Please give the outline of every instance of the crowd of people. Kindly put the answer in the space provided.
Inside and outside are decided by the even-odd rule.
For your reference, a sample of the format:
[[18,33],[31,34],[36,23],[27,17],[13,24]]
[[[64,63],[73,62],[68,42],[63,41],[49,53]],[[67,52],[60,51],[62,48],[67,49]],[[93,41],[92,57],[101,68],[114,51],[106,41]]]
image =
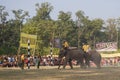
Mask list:
[[110,66],[120,66],[120,57],[112,57],[110,58],[102,58],[101,65],[105,67]]
[[[11,56],[5,55],[1,55],[0,58],[0,67],[21,67],[21,69],[24,69],[25,66],[26,68],[28,64],[27,64],[29,60],[28,59],[27,55],[21,54],[23,55],[16,56],[18,55]],[[38,69],[40,65],[41,66],[51,66],[59,64],[57,62],[58,58],[54,57],[51,59],[51,56],[46,57],[42,56],[44,57],[38,56],[30,56],[30,66],[37,66]]]
[[0,66],[3,67],[7,67],[5,66],[10,67],[14,67],[12,66],[17,67],[18,66],[17,57],[16,55],[12,56],[5,55],[1,55],[0,58]]

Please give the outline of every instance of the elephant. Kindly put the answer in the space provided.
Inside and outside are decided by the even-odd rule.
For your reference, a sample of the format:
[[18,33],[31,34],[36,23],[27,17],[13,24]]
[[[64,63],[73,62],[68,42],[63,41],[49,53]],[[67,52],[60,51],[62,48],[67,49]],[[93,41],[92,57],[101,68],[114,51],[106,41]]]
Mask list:
[[101,56],[99,52],[95,50],[90,50],[86,53],[85,54],[84,58],[85,56],[85,64],[89,66],[87,67],[90,67],[90,62],[88,61],[90,61],[94,62],[98,69],[99,68],[100,70],[101,66],[102,65],[100,65],[102,57]]
[[67,52],[64,50],[60,50],[60,52],[58,58],[59,60],[58,65],[59,63],[58,69],[60,69],[60,64],[62,60],[63,57],[65,57],[63,65],[63,68],[64,70],[67,64],[68,61],[69,63],[70,68],[71,66],[71,69],[73,69],[72,62],[71,62],[74,58],[74,60],[78,60],[76,61],[80,63],[80,67],[83,68],[85,67],[84,60],[84,54],[83,56],[84,52],[82,50],[78,49],[71,49],[73,50],[69,49],[68,48]]
[[[67,54],[65,50],[60,50],[60,52],[58,58],[59,60],[58,65],[59,63],[58,69],[60,69],[60,64],[62,60],[63,57],[65,57],[64,63],[63,66],[64,70],[68,61],[71,68],[72,70],[73,68],[71,61],[74,59],[77,60],[77,63],[80,63],[81,68],[86,68],[86,66],[90,67],[90,61],[94,62],[98,69],[102,68],[101,67],[101,65],[100,65],[102,57],[101,57],[100,53],[95,50],[90,50],[86,53],[81,49],[73,49],[71,50],[72,49],[67,50]],[[85,64],[84,62],[85,60]]]

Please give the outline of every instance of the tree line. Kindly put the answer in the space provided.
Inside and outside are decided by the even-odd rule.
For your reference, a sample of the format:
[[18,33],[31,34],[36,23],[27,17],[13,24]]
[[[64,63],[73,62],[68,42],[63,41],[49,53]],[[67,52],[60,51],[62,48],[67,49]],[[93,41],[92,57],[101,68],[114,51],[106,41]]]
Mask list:
[[[0,5],[0,54],[15,54],[18,52],[20,37],[20,33],[23,32],[25,33],[37,35],[37,47],[36,52],[44,55],[45,54],[49,54],[50,41],[54,39],[55,38],[60,38],[62,42],[62,40],[66,40],[68,41],[70,46],[81,47],[82,43],[88,43],[93,48],[95,48],[95,44],[98,42],[119,42],[120,27],[120,18],[114,19],[115,18],[110,18],[105,21],[102,19],[101,18],[89,19],[89,16],[86,16],[84,12],[85,11],[79,10],[75,13],[76,17],[76,20],[73,20],[71,15],[73,14],[69,11],[68,12],[60,11],[59,12],[57,20],[52,19],[51,15],[50,14],[54,8],[49,2],[41,3],[41,4],[37,3],[35,5],[36,15],[30,18],[29,13],[28,11],[25,11],[21,9],[17,10],[11,10],[14,15],[14,18],[12,19],[8,19],[9,14],[6,10],[6,7],[2,5]],[[118,48],[120,45],[120,44],[118,44]]]

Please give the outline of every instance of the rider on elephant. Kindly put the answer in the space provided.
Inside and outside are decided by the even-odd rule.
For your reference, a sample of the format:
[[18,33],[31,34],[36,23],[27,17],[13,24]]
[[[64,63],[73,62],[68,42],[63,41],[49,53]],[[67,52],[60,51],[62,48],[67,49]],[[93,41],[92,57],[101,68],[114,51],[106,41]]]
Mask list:
[[89,59],[90,61],[90,57],[89,53],[90,47],[87,43],[85,45],[84,42],[82,48],[84,52],[85,62],[88,66],[90,66]]
[[65,39],[63,43],[62,46],[63,44],[63,50],[64,48],[66,55],[67,53],[68,48],[69,50],[69,45],[67,41]]
[[84,44],[84,42],[82,48],[85,53],[89,53],[88,52],[90,48],[91,47],[87,44]]

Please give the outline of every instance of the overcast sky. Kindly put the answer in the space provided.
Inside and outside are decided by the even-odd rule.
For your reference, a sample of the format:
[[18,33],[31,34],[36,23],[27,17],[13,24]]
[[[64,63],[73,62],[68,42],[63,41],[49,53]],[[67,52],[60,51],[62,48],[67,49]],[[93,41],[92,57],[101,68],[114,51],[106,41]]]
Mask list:
[[79,10],[81,10],[85,12],[85,16],[89,16],[90,19],[99,18],[101,18],[105,20],[109,18],[116,18],[120,17],[120,0],[0,0],[0,5],[1,5],[5,6],[7,11],[8,11],[10,16],[9,17],[9,18],[13,18],[12,11],[10,10],[15,10],[22,9],[29,12],[29,13],[31,17],[35,15],[36,13],[35,8],[35,4],[38,3],[49,2],[54,8],[51,14],[52,19],[56,20],[58,18],[57,16],[59,13],[59,11],[70,12],[72,12],[72,19],[76,20],[75,13]]

